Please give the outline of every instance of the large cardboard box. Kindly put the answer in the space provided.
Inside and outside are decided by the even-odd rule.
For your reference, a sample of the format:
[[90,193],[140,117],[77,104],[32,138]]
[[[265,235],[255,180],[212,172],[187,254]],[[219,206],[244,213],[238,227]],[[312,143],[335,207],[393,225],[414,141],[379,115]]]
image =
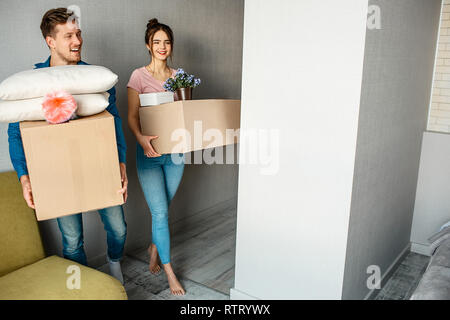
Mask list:
[[123,204],[123,195],[116,192],[121,188],[120,171],[113,116],[106,111],[99,114],[74,120],[61,124],[49,124],[45,121],[33,121],[21,122],[20,127],[35,206],[38,220],[45,220],[72,214]]
[[141,128],[143,135],[157,135],[158,139],[152,140],[152,145],[159,154],[182,153],[227,145],[237,143],[239,139],[240,117],[240,100],[231,100],[209,99],[206,100],[183,100],[156,106],[142,107],[139,110]]

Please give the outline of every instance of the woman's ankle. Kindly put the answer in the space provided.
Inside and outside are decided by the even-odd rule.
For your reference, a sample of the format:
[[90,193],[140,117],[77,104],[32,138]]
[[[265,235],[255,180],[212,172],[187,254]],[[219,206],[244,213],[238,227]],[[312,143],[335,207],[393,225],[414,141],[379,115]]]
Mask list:
[[173,269],[171,263],[169,262],[165,264],[162,264],[165,271],[168,272],[172,272],[173,274]]

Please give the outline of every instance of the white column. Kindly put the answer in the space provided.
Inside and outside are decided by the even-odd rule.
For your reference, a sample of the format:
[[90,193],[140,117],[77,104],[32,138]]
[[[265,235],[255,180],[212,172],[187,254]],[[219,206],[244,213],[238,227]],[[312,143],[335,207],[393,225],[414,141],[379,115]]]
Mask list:
[[[341,299],[350,209],[362,75],[368,0],[333,1],[301,0],[267,1],[245,0],[241,132],[240,159],[248,162],[240,164],[238,194],[235,286],[231,291],[231,298],[288,299]],[[276,133],[269,141],[274,148],[263,157],[258,153],[264,150],[264,135],[271,129],[279,134],[279,144],[276,143]],[[256,140],[244,138],[253,129],[262,129]],[[251,150],[256,151],[257,165],[248,164]]]

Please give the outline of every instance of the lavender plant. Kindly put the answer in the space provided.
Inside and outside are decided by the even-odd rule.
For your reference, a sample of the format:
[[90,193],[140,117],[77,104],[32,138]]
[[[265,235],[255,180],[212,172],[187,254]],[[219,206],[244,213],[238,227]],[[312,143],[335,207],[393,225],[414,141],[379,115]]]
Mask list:
[[176,73],[174,77],[175,78],[168,78],[164,84],[163,83],[163,88],[169,91],[173,92],[180,88],[187,88],[191,87],[194,88],[201,84],[201,79],[199,78],[195,78],[194,75],[190,75],[185,72],[182,68],[178,68]]

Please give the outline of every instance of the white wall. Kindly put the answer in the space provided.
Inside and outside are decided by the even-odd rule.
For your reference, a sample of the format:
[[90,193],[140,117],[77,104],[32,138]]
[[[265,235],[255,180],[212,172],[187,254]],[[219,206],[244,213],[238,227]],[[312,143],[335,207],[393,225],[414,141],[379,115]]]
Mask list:
[[[272,175],[261,175],[261,166],[240,164],[239,174],[235,285],[230,298],[254,297],[264,299],[341,299],[354,165],[368,2],[360,0],[336,1],[294,0],[278,2],[245,0],[241,133],[251,128],[279,130],[279,171]],[[255,146],[249,141],[241,138],[240,157]]]
[[427,239],[439,230],[442,225],[450,220],[450,134],[445,133],[425,132],[423,136],[422,149],[414,212],[411,236],[411,250],[418,253],[430,255],[429,244]]

